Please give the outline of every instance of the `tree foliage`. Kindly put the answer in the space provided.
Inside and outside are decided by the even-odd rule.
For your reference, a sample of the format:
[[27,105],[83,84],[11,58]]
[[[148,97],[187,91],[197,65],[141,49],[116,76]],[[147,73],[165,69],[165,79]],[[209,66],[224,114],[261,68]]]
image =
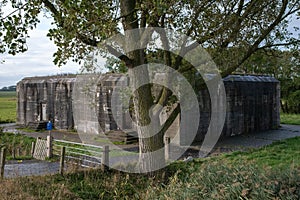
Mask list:
[[[50,29],[48,35],[58,46],[58,50],[55,54],[55,63],[60,65],[70,58],[76,61],[82,61],[90,52],[92,47],[96,47],[102,41],[113,35],[132,28],[150,27],[151,26],[167,28],[182,32],[204,46],[215,49],[213,55],[216,61],[224,70],[224,75],[230,73],[242,63],[254,52],[258,49],[299,44],[299,39],[291,36],[288,27],[292,15],[299,14],[299,0],[283,0],[269,1],[258,0],[246,1],[242,0],[194,1],[178,1],[172,0],[164,1],[160,0],[152,1],[98,1],[66,0],[62,1],[56,0],[30,0],[26,1],[18,0],[4,0],[0,6],[10,5],[17,11],[7,16],[0,15],[2,19],[0,23],[1,31],[1,52],[7,52],[12,54],[27,51],[26,40],[28,36],[28,29],[33,29],[39,21],[39,13],[44,12],[53,17],[56,28]],[[239,51],[240,55],[236,58],[235,53],[227,50],[234,47]],[[130,9],[122,12],[121,8],[132,4]],[[126,22],[134,19],[132,25]],[[295,27],[297,31],[299,27]]]
[[[1,4],[1,8],[9,4],[17,11],[5,16],[1,13],[0,32],[0,52],[7,52],[11,54],[27,51],[26,40],[29,36],[28,29],[33,29],[39,21],[39,13],[43,12],[54,19],[55,28],[49,30],[48,35],[59,48],[54,55],[54,62],[59,65],[63,64],[69,59],[80,62],[90,56],[91,51],[99,47],[105,47],[105,51],[117,57],[123,62],[127,69],[133,84],[138,85],[143,80],[148,80],[149,76],[145,70],[137,74],[133,69],[140,65],[148,63],[147,54],[155,54],[154,58],[160,61],[165,65],[171,67],[181,73],[195,70],[183,64],[183,57],[199,44],[207,49],[218,66],[223,77],[230,74],[247,61],[257,50],[277,48],[282,46],[298,48],[300,40],[290,32],[288,25],[292,18],[299,14],[300,4],[299,0],[219,0],[215,1],[205,0],[201,1],[195,0],[105,0],[101,1],[83,0],[4,0]],[[146,43],[145,48],[128,52],[109,45],[103,46],[102,42],[114,35],[121,34],[128,43],[135,43],[134,35],[130,35],[127,31],[147,27],[157,27],[172,30],[186,35],[181,44],[178,55],[173,55],[168,51],[171,41],[166,40],[162,41],[165,51],[158,51],[147,49],[150,43]],[[152,96],[151,85],[146,85],[136,90],[132,98],[135,109],[135,116],[140,125],[149,124],[151,120],[156,119],[150,117],[149,113],[154,113],[154,116],[158,116],[156,105],[165,106],[172,98],[172,92],[166,88],[162,88],[157,99]],[[180,110],[177,105],[159,133],[152,137],[140,139],[140,153],[155,151],[163,146],[162,138],[165,131],[176,117]],[[160,156],[155,158],[140,154],[142,160],[148,160],[150,165],[155,164],[155,160],[161,160]],[[166,31],[157,32],[161,38],[166,38]],[[140,135],[148,135],[143,128],[137,130]],[[143,30],[138,33],[143,38]],[[150,168],[142,164],[142,169]],[[300,28],[295,26],[296,31]]]

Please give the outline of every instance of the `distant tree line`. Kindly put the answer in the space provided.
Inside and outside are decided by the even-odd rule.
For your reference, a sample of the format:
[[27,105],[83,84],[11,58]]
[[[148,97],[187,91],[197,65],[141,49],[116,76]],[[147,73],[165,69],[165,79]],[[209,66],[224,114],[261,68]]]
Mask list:
[[16,86],[14,85],[12,86],[4,87],[0,89],[0,91],[16,91]]

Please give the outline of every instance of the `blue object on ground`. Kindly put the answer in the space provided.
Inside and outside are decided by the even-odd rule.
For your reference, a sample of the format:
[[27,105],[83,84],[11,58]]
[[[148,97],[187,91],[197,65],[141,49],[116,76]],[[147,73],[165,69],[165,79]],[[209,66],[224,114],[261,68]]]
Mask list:
[[52,122],[50,120],[47,124],[47,130],[52,130]]

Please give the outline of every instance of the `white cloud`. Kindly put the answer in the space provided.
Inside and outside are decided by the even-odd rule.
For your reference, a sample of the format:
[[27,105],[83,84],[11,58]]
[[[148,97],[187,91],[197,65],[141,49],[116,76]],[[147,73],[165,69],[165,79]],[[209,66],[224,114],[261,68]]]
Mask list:
[[77,63],[70,62],[60,68],[54,65],[53,60],[53,55],[57,48],[50,39],[46,37],[47,31],[51,26],[51,20],[41,16],[41,23],[37,27],[37,28],[29,32],[30,37],[27,41],[28,51],[24,53],[18,54],[14,56],[6,54],[0,56],[4,58],[5,62],[2,64],[0,64],[0,88],[5,86],[14,85],[24,77],[33,76],[51,75],[55,74],[64,73],[75,73],[79,71],[80,67]]

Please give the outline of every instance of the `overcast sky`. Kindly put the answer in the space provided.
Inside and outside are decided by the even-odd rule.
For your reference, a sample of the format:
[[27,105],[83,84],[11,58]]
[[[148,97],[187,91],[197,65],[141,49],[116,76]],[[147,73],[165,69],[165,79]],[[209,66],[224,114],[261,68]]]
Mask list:
[[46,38],[47,31],[51,25],[51,20],[44,17],[40,17],[41,23],[38,24],[37,28],[29,32],[30,37],[31,38],[27,39],[28,50],[27,52],[18,54],[14,56],[6,54],[0,54],[0,60],[5,60],[4,64],[0,64],[0,88],[7,86],[14,85],[24,77],[32,76],[51,75],[63,73],[75,73],[79,71],[80,67],[77,63],[69,62],[64,66],[60,67],[54,65],[53,60],[53,54],[56,50],[56,47],[52,41],[47,37]]

